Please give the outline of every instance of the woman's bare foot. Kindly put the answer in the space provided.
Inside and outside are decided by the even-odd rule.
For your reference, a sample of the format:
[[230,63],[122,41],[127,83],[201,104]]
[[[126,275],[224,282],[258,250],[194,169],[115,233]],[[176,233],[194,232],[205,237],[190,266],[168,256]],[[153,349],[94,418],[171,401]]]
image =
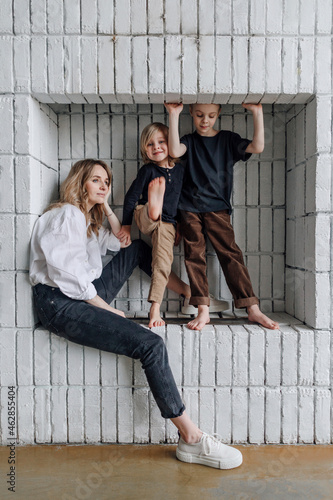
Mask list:
[[207,305],[199,305],[198,308],[198,315],[192,320],[187,324],[187,327],[192,330],[201,330],[204,326],[210,322],[209,313],[209,306]]
[[150,309],[150,315],[149,328],[161,326],[164,326],[165,324],[160,315],[160,304],[156,302],[153,302]]
[[279,324],[276,322],[267,317],[266,315],[261,312],[258,305],[253,305],[248,307],[247,306],[248,318],[249,321],[258,323],[264,327],[266,328],[273,329],[279,329]]
[[162,212],[163,203],[165,190],[165,177],[154,178],[149,184],[148,187],[148,213],[151,220],[157,221],[159,218]]

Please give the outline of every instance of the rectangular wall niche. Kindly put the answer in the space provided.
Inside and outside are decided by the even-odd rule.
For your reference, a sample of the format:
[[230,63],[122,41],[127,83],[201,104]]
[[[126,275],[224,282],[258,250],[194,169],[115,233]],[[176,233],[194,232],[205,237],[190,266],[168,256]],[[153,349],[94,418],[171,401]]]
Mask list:
[[[306,268],[305,249],[304,238],[304,233],[309,215],[306,211],[305,194],[306,171],[313,165],[313,158],[307,156],[304,145],[314,139],[304,136],[312,131],[306,125],[307,104],[294,105],[264,105],[265,135],[265,151],[260,155],[253,155],[247,163],[238,162],[234,170],[233,211],[232,218],[238,244],[244,253],[255,291],[261,301],[263,311],[286,311],[301,320],[305,321],[305,299],[304,286],[307,280],[307,273],[314,271]],[[141,165],[139,146],[140,131],[152,121],[168,122],[163,105],[78,105],[54,106],[58,115],[59,135],[59,183],[65,178],[72,162],[85,157],[101,158],[111,165],[113,173],[112,204],[117,215],[121,218],[124,196]],[[117,308],[131,312],[148,310],[147,298],[150,281],[137,270],[120,292],[114,304]],[[232,130],[244,137],[252,137],[253,129],[252,116],[239,105],[224,105],[217,127]],[[208,244],[208,274],[210,290],[216,297],[228,300],[233,308],[232,299],[213,248]],[[183,256],[183,245],[175,248],[173,269],[187,282]],[[166,292],[162,310],[175,313],[180,310],[180,301],[178,296],[171,292]],[[181,117],[181,134],[192,132],[192,122],[186,105]],[[133,238],[139,237],[139,232],[134,223]],[[310,118],[315,122],[315,115]]]

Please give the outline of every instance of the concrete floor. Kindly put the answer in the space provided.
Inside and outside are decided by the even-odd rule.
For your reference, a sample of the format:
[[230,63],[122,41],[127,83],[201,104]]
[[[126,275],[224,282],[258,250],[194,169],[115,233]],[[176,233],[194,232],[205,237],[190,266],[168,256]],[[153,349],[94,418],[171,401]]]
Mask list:
[[38,446],[16,447],[15,493],[7,491],[6,476],[10,466],[8,462],[9,448],[0,446],[0,498],[20,500],[70,500],[74,499],[111,500],[119,499],[152,500],[197,500],[223,499],[242,500],[299,499],[324,500],[333,499],[333,447],[316,445],[298,446],[238,446],[244,457],[244,464],[236,469],[224,471],[180,462],[175,458],[175,446],[159,445],[100,445],[96,446],[44,445]]

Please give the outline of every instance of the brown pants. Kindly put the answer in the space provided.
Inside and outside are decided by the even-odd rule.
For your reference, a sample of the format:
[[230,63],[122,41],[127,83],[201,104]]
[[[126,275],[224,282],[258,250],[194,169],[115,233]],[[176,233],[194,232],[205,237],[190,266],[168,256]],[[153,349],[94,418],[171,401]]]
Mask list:
[[161,304],[170,273],[173,260],[173,252],[176,230],[173,224],[164,222],[162,220],[154,221],[148,217],[148,204],[143,205],[138,205],[135,210],[134,215],[135,220],[138,227],[142,233],[151,236],[152,240],[152,271],[151,284],[148,299],[149,302],[156,302]]
[[194,213],[181,210],[181,231],[184,239],[185,257],[185,262],[191,288],[191,294],[190,305],[209,305],[209,291],[206,273],[206,253],[205,232],[215,250],[226,279],[227,284],[234,299],[236,308],[241,308],[260,303],[254,293],[247,268],[244,263],[242,252],[235,242],[234,230],[230,222],[230,217],[226,210],[216,212]]

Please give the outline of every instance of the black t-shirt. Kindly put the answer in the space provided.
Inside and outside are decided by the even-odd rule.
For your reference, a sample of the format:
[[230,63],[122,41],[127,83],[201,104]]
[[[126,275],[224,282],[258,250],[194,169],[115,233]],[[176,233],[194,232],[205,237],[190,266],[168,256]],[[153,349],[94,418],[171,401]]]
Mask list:
[[170,223],[176,224],[177,209],[182,186],[184,171],[184,166],[179,163],[175,164],[173,168],[168,168],[160,167],[153,163],[149,163],[142,166],[139,170],[136,178],[131,185],[125,196],[123,211],[123,225],[131,225],[134,211],[136,204],[146,204],[148,201],[148,185],[155,178],[163,176],[166,180],[166,187],[164,197],[162,212],[162,221]]
[[182,191],[179,204],[179,209],[192,212],[209,212],[223,210],[227,209],[231,213],[231,208],[230,199],[232,191],[233,181],[233,165],[240,160],[247,161],[252,154],[244,152],[251,141],[247,139],[244,139],[234,132],[222,130],[214,136],[210,137],[202,136],[196,132],[184,136],[179,140],[188,148],[183,158],[187,160]]

